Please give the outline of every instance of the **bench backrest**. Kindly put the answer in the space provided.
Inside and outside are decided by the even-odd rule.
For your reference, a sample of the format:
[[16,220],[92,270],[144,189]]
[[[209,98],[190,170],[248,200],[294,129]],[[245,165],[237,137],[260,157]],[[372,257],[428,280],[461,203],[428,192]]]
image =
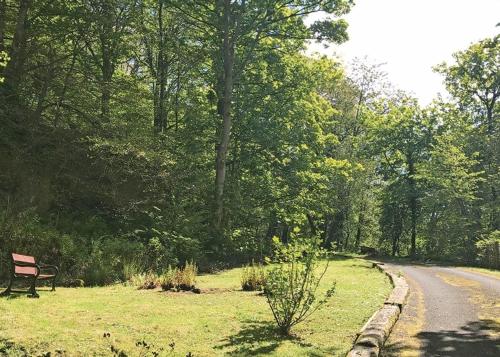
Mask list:
[[30,263],[35,264],[35,258],[31,256],[22,255],[20,254],[12,253],[12,257],[14,264],[14,273],[17,275],[36,275],[38,270],[34,267],[24,267],[15,265],[16,262],[23,263]]

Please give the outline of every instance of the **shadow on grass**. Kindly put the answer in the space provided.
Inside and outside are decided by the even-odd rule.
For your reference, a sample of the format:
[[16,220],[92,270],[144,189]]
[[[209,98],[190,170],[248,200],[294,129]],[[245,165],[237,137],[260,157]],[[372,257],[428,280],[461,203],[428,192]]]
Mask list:
[[8,300],[16,299],[22,296],[24,296],[27,294],[16,293],[14,292],[8,295],[5,295],[0,293],[0,298],[2,298]]
[[331,261],[342,261],[349,260],[357,258],[352,256],[341,254],[343,253],[333,253],[329,255],[328,259]]
[[[420,332],[416,336],[420,343],[420,347],[421,355],[431,357],[469,357],[473,356],[490,357],[495,357],[500,356],[500,338],[494,336],[500,335],[500,324],[492,320],[481,320],[468,323],[457,330],[446,330],[435,332]],[[395,343],[385,346],[383,356],[400,356],[404,350],[411,349],[403,343]]]
[[22,346],[20,346],[9,340],[2,338],[0,338],[0,356],[25,357],[29,356],[29,354],[26,349]]
[[[311,344],[304,342],[300,337],[294,336],[285,336],[281,335],[273,322],[266,322],[244,321],[244,327],[237,333],[227,338],[214,348],[224,350],[225,354],[232,355],[263,355],[271,353],[277,349],[283,342],[288,341],[303,348],[315,348]],[[308,351],[308,356],[323,356],[323,353],[317,353],[313,351]]]

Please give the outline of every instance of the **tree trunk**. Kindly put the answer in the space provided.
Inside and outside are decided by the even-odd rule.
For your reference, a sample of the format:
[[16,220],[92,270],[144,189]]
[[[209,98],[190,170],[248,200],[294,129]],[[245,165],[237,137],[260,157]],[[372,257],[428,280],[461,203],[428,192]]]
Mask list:
[[163,132],[167,125],[165,115],[165,91],[166,81],[165,70],[164,39],[163,16],[163,1],[158,1],[158,46],[159,44],[157,63],[157,70],[156,72],[158,77],[157,86],[157,100],[155,108],[154,126],[155,132]]
[[222,62],[222,76],[219,75],[219,81],[222,85],[219,86],[218,95],[218,113],[222,120],[222,127],[220,131],[219,143],[217,147],[216,160],[215,197],[215,227],[218,235],[222,234],[224,211],[224,189],[226,174],[226,162],[229,146],[232,123],[232,116],[231,109],[233,93],[234,55],[234,45],[230,30],[230,20],[231,0],[220,0],[217,5],[222,6],[222,35],[223,39],[221,48]]
[[42,81],[41,86],[39,90],[39,94],[37,100],[37,104],[34,115],[35,120],[38,121],[41,119],[44,107],[45,102],[48,92],[49,86],[53,73],[51,66],[49,67],[40,80]]
[[315,224],[314,219],[310,213],[307,213],[307,217],[311,232],[311,233],[314,237],[317,233],[317,230]]
[[268,228],[266,234],[266,242],[270,242],[275,235],[276,235],[278,228],[278,222],[275,211],[272,211],[270,214],[269,223]]
[[362,232],[362,228],[364,224],[364,207],[361,207],[361,210],[358,217],[358,224],[356,233],[355,244],[355,251],[358,251],[361,241]]
[[108,122],[110,113],[111,87],[111,83],[114,72],[113,49],[112,41],[114,18],[114,10],[107,2],[103,2],[106,4],[106,9],[103,11],[104,15],[100,37],[102,55],[101,74],[101,116],[104,122]]
[[283,226],[281,236],[281,242],[285,244],[288,244],[289,242],[289,226],[287,224],[283,224]]
[[350,208],[346,207],[346,211],[344,213],[344,227],[343,231],[345,231],[344,246],[343,250],[344,249],[346,251],[348,247],[350,239],[351,230],[349,218],[349,209]]
[[[399,251],[399,242],[402,232],[402,225],[403,223],[401,214],[395,211],[394,220],[393,236],[392,243],[392,256],[394,256],[398,255]],[[399,209],[396,205],[395,210]]]
[[411,242],[410,255],[413,259],[416,255],[416,235],[417,213],[417,201],[416,184],[414,176],[415,174],[415,169],[413,160],[410,154],[408,158],[408,165],[409,169],[408,176],[408,180],[410,187],[409,205],[410,209],[411,221]]
[[[5,49],[5,36],[6,16],[6,0],[0,0],[0,52],[4,51]],[[0,72],[1,74],[1,70],[0,68]]]
[[109,56],[103,53],[103,64],[102,77],[101,100],[101,117],[105,122],[109,121],[110,108],[111,90],[110,86],[112,77],[111,66],[111,62]]
[[27,30],[28,24],[28,14],[32,1],[30,0],[20,0],[16,23],[15,31],[10,52],[9,53],[10,60],[5,69],[5,81],[4,85],[7,90],[7,96],[13,99],[17,98],[19,84],[22,82],[22,77],[24,66],[26,59]]

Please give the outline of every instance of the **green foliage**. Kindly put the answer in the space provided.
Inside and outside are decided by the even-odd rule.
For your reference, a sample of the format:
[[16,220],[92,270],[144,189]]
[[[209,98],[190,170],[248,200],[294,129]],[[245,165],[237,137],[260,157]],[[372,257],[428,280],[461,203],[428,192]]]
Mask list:
[[[454,55],[454,63],[438,66],[453,100],[437,101],[428,108],[420,108],[414,99],[389,87],[380,66],[355,62],[349,75],[337,60],[303,55],[309,40],[340,42],[347,40],[347,23],[341,18],[352,9],[353,0],[291,1],[282,0],[242,2],[131,1],[71,2],[58,0],[47,2],[24,1],[17,4],[8,0],[0,10],[3,35],[0,72],[5,81],[0,87],[0,116],[3,124],[0,139],[0,237],[0,277],[8,273],[8,252],[22,251],[61,265],[65,279],[83,279],[88,286],[125,281],[148,270],[160,275],[166,267],[197,261],[203,270],[232,266],[271,255],[273,235],[289,242],[291,227],[297,226],[322,240],[322,247],[355,251],[365,244],[392,255],[416,254],[475,261],[475,241],[499,229],[498,175],[498,36],[481,41]],[[322,11],[328,15],[311,23],[309,14]]]
[[478,260],[480,265],[490,268],[496,269],[500,269],[500,231],[497,230],[492,232],[486,237],[476,242],[476,247],[478,251]]
[[123,280],[126,282],[131,281],[133,277],[138,275],[141,274],[144,269],[142,264],[136,259],[138,258],[134,258],[130,261],[126,260],[122,262],[123,270]]
[[[0,70],[6,67],[7,63],[9,59],[8,55],[4,51],[0,51]],[[4,79],[4,78],[0,73],[0,84],[3,83]]]
[[252,261],[252,263],[244,267],[242,271],[241,280],[241,286],[244,291],[258,291],[263,290],[266,282],[265,277],[265,272],[263,266]]
[[295,235],[289,244],[284,244],[275,238],[276,249],[274,258],[275,264],[269,268],[266,277],[265,293],[273,315],[281,333],[288,335],[292,327],[308,318],[332,296],[335,290],[335,283],[328,288],[323,298],[318,299],[317,289],[328,268],[328,263],[323,267],[319,267],[321,259],[325,257],[325,253],[320,247],[320,241],[315,238],[303,238]]

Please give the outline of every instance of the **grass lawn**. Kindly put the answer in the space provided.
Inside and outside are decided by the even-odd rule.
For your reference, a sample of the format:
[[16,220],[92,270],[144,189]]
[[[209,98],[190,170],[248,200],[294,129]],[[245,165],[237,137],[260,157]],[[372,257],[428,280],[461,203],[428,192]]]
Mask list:
[[[174,356],[185,356],[190,352],[195,356],[209,356],[229,354],[238,355],[312,356],[332,355],[344,355],[350,348],[357,332],[376,309],[381,306],[391,287],[387,278],[367,262],[359,259],[338,258],[331,262],[322,284],[323,289],[333,281],[337,280],[337,291],[327,304],[307,321],[292,329],[296,337],[288,339],[281,338],[276,332],[273,319],[265,298],[257,293],[241,291],[239,285],[241,269],[233,269],[219,274],[198,276],[197,284],[202,290],[203,294],[164,292],[153,290],[139,290],[121,285],[91,288],[58,288],[56,292],[40,291],[40,299],[30,299],[23,295],[7,298],[0,298],[0,354],[11,356],[36,355],[51,352],[51,356],[111,356],[110,345],[126,352],[128,356],[141,356],[141,346],[136,346],[137,341],[144,341],[152,345],[149,352],[164,349],[159,355]],[[104,338],[103,333],[110,333],[110,338]]]
[[486,268],[472,267],[461,267],[461,269],[466,270],[486,275],[500,279],[500,270],[490,269]]

